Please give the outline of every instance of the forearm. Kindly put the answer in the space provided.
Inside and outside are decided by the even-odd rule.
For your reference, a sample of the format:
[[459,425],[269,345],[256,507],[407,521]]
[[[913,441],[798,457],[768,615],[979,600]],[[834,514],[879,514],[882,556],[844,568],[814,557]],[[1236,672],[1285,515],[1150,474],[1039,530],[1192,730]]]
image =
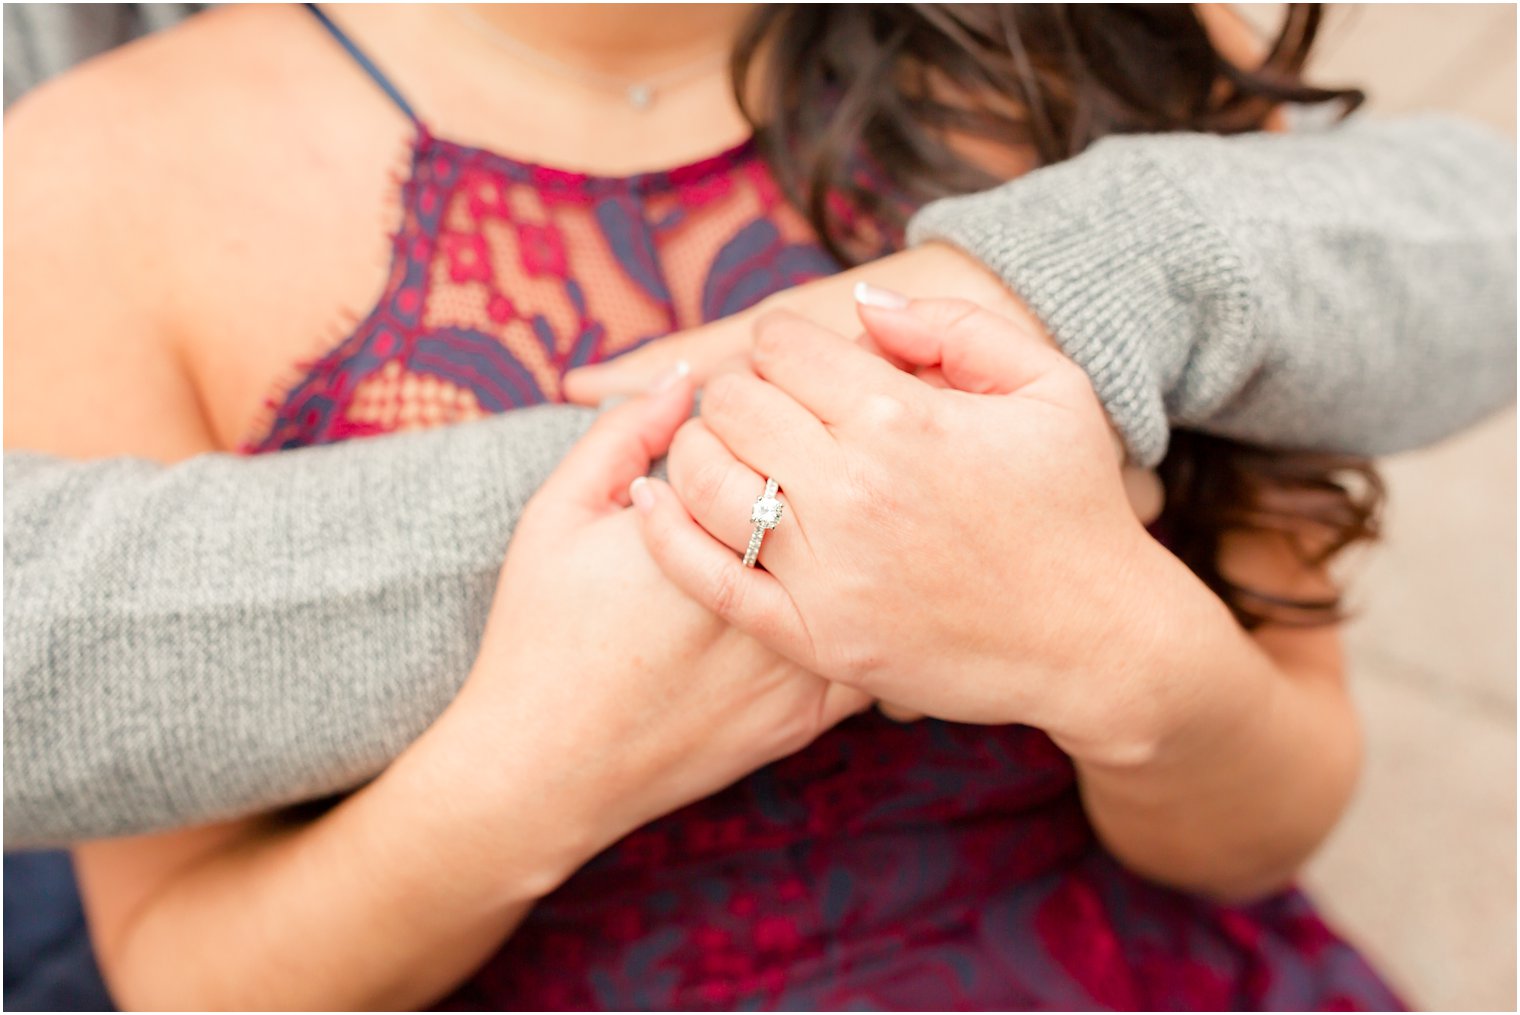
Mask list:
[[1186,606],[1179,596],[1163,597],[1174,613],[1156,647],[1163,653],[1150,664],[1165,685],[1187,688],[1169,707],[1189,717],[1146,750],[1124,758],[1105,754],[1101,745],[1075,745],[1074,756],[1085,807],[1101,840],[1118,859],[1137,871],[1164,883],[1229,899],[1249,898],[1283,887],[1334,826],[1349,800],[1360,765],[1361,744],[1356,716],[1340,676],[1338,659],[1282,664],[1237,625],[1222,604],[1198,583]]
[[1027,303],[1066,352],[1085,369],[1136,462],[1153,466],[1165,451],[1169,423],[1262,444],[1372,454],[1402,450],[1441,438],[1514,399],[1515,156],[1513,143],[1452,120],[1427,118],[1383,123],[1358,121],[1332,129],[1280,135],[1135,135],[1106,138],[1075,159],[1036,171],[993,191],[937,202],[914,218],[910,238],[952,242],[989,266]]
[[[92,926],[106,979],[123,1008],[156,1010],[367,1010],[423,1007],[455,987],[513,931],[535,901],[568,875],[579,858],[543,832],[558,824],[531,780],[509,763],[490,773],[474,763],[500,736],[462,706],[452,709],[379,779],[320,818],[303,826],[270,829],[190,862],[161,886],[124,923],[113,925],[91,909]],[[95,879],[110,876],[92,867],[92,851],[120,848],[109,843],[83,847],[79,866],[88,904]]]
[[128,458],[82,463],[14,452],[6,455],[5,594],[5,821],[7,847],[147,832],[250,814],[351,788],[384,768],[444,710],[473,662],[505,549],[521,509],[594,414],[558,405],[443,430],[253,458],[207,454],[170,467]]

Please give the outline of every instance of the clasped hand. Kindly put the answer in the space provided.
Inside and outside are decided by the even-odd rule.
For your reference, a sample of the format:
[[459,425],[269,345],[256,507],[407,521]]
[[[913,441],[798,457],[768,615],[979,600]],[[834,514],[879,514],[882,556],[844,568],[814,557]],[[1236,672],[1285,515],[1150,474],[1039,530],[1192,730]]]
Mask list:
[[[1078,760],[1142,754],[1175,721],[1187,694],[1163,693],[1153,675],[1164,668],[1164,583],[1179,564],[1146,534],[1127,496],[1115,441],[1084,374],[1036,334],[968,303],[920,300],[901,310],[861,308],[870,342],[854,343],[788,313],[764,316],[754,329],[751,369],[709,379],[699,418],[691,419],[692,379],[677,374],[661,390],[605,413],[529,505],[510,544],[479,659],[453,713],[479,732],[466,756],[491,762],[475,770],[541,825],[544,856],[533,861],[547,887],[625,833],[797,749],[873,700],[951,721],[1040,726]],[[780,481],[787,514],[765,542],[757,569],[741,566],[751,504],[769,475]],[[643,477],[668,446],[668,482]],[[531,808],[512,787],[537,787]]]
[[[897,706],[955,722],[1038,725],[1069,749],[1140,753],[1166,734],[1187,695],[1154,680],[1165,668],[1166,593],[1185,569],[1148,535],[1132,507],[1106,417],[1082,371],[1036,336],[972,304],[922,299],[899,308],[861,306],[861,318],[877,354],[792,314],[768,314],[754,328],[751,373],[725,373],[709,381],[698,417],[678,429],[668,456],[669,483],[642,480],[633,491],[649,552],[672,581],[715,614],[810,671]],[[787,514],[763,544],[760,569],[744,569],[738,558],[751,534],[748,509],[769,476],[780,482]]]

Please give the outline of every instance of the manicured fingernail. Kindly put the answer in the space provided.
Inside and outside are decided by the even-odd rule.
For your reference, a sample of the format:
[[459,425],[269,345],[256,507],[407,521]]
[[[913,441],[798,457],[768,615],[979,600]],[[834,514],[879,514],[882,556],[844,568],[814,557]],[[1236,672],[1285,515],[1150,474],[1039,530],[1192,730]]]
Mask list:
[[857,282],[853,291],[855,301],[861,305],[888,310],[906,310],[910,304],[908,298],[897,292],[864,282]]
[[665,391],[690,374],[691,370],[689,363],[684,360],[680,360],[667,372],[658,378],[649,388],[649,394],[655,394]]
[[630,499],[635,507],[642,513],[647,514],[654,505],[654,494],[650,488],[648,478],[642,476],[634,479],[629,488]]

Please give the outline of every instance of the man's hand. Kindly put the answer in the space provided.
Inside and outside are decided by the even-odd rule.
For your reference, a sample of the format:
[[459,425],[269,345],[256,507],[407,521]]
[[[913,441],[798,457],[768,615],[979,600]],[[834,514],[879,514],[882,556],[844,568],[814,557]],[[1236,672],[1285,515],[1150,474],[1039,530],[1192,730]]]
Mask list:
[[[1126,496],[1111,431],[1086,377],[1075,365],[1009,320],[960,302],[920,301],[904,309],[862,307],[861,318],[877,345],[893,359],[937,370],[948,384],[980,393],[934,387],[853,343],[790,315],[769,315],[757,325],[753,360],[756,375],[720,376],[709,385],[700,418],[682,426],[669,453],[670,487],[656,483],[644,512],[646,541],[660,566],[697,600],[810,670],[901,706],[953,721],[1034,724],[1069,742],[1125,753],[1142,750],[1177,722],[1194,689],[1163,688],[1155,678],[1169,668],[1154,656],[1162,626],[1187,613],[1166,600],[1198,595],[1202,586],[1139,525]],[[780,481],[787,515],[763,543],[762,570],[744,570],[737,556],[750,537],[749,508],[768,476]]]

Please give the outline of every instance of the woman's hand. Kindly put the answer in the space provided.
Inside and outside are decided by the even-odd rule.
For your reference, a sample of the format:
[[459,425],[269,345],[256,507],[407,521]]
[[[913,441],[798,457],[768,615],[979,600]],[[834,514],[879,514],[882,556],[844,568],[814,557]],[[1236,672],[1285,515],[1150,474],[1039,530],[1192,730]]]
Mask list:
[[661,392],[604,414],[535,498],[514,536],[477,664],[457,699],[414,745],[374,781],[312,821],[252,820],[225,826],[85,845],[75,853],[97,952],[114,996],[129,1008],[205,1010],[361,1010],[426,1006],[456,986],[511,934],[533,905],[591,856],[639,825],[716,790],[808,741],[869,701],[861,692],[814,677],[719,620],[678,591],[649,559],[624,494],[691,411],[691,383],[678,378]]
[[[1024,722],[1046,730],[1074,759],[1085,809],[1099,837],[1123,863],[1162,882],[1235,900],[1281,887],[1334,824],[1354,783],[1359,745],[1333,629],[1243,631],[1217,597],[1144,532],[1128,506],[1112,444],[1085,375],[1010,323],[966,303],[923,302],[861,308],[862,320],[885,356],[961,390],[937,389],[840,339],[794,319],[768,318],[756,332],[753,376],[719,377],[709,389],[701,419],[679,430],[669,458],[672,489],[661,486],[645,516],[645,537],[662,567],[701,601],[814,670],[892,702],[942,718],[983,723]],[[1324,580],[1281,542],[1243,538],[1227,546],[1220,563],[1246,582],[1294,596],[1323,591]],[[763,545],[764,572],[742,568],[736,550],[749,539],[748,506],[768,474],[780,481],[788,512]]]
[[[478,663],[456,707],[490,715],[494,732],[478,762],[515,786],[526,784],[555,805],[542,834],[566,848],[558,868],[566,875],[594,853],[644,823],[716,791],[773,760],[798,750],[842,718],[871,704],[862,692],[815,677],[689,599],[649,558],[628,500],[630,486],[665,450],[676,427],[691,414],[692,382],[676,373],[659,393],[605,413],[529,505],[511,543]],[[509,832],[513,817],[504,813],[502,833]]]
[[[909,310],[862,306],[861,316],[877,346],[891,359],[938,373],[955,391],[935,387],[813,324],[788,315],[769,315],[755,329],[752,375],[722,375],[709,384],[700,417],[678,432],[669,459],[671,490],[661,487],[645,523],[646,538],[660,565],[698,599],[814,671],[904,708],[963,722],[1037,724],[1072,749],[1112,758],[1146,753],[1177,730],[1207,697],[1157,655],[1194,612],[1223,612],[1223,606],[1143,530],[1130,505],[1108,424],[1083,372],[1026,330],[968,303],[920,300]],[[768,475],[779,480],[788,511],[761,550],[765,571],[742,570],[735,556],[750,538],[749,507]]]

